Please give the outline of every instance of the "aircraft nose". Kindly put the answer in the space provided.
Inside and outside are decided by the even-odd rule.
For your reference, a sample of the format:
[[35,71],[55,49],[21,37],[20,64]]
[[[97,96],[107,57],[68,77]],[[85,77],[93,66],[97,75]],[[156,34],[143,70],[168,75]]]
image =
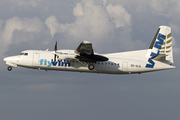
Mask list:
[[18,56],[9,56],[11,57],[7,57],[3,59],[5,62],[15,62],[19,60]]
[[3,59],[5,62],[9,60],[8,59],[7,57]]

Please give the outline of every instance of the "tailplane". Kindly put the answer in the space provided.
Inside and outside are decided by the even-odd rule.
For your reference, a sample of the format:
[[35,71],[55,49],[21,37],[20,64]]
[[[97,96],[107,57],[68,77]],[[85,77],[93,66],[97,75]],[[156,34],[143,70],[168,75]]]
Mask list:
[[167,26],[160,26],[151,44],[149,48],[151,51],[150,55],[151,59],[155,59],[161,61],[165,60],[170,62],[173,63],[173,54],[172,43],[171,28]]

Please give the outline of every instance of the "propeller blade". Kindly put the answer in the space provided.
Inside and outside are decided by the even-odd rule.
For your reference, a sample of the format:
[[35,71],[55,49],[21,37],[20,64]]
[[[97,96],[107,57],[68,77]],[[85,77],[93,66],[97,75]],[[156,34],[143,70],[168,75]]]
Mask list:
[[54,63],[56,60],[56,53],[54,56]]
[[54,50],[56,53],[57,49],[57,40],[55,46]]
[[[55,46],[54,50],[56,53],[57,50],[57,40]],[[56,54],[54,56],[54,63],[56,60]]]

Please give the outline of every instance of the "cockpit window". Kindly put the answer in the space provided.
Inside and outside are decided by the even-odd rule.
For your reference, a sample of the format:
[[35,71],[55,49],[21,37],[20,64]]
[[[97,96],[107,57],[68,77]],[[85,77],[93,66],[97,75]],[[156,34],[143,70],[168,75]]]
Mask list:
[[28,56],[27,55],[29,54],[27,53],[20,53],[20,55]]

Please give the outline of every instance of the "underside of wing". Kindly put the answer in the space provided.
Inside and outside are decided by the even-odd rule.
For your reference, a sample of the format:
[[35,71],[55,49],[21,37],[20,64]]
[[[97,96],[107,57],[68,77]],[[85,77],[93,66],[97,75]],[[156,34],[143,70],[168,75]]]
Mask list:
[[94,55],[84,55],[76,56],[76,59],[80,60],[78,61],[91,62],[103,61],[107,61],[110,60],[106,57],[100,55],[96,55],[92,54]]
[[85,41],[81,42],[81,43],[75,51],[76,55],[76,59],[80,60],[78,61],[89,62],[94,62],[101,61],[105,61],[109,60],[107,57],[95,54],[94,54],[92,46],[92,43],[91,43],[87,41]]

